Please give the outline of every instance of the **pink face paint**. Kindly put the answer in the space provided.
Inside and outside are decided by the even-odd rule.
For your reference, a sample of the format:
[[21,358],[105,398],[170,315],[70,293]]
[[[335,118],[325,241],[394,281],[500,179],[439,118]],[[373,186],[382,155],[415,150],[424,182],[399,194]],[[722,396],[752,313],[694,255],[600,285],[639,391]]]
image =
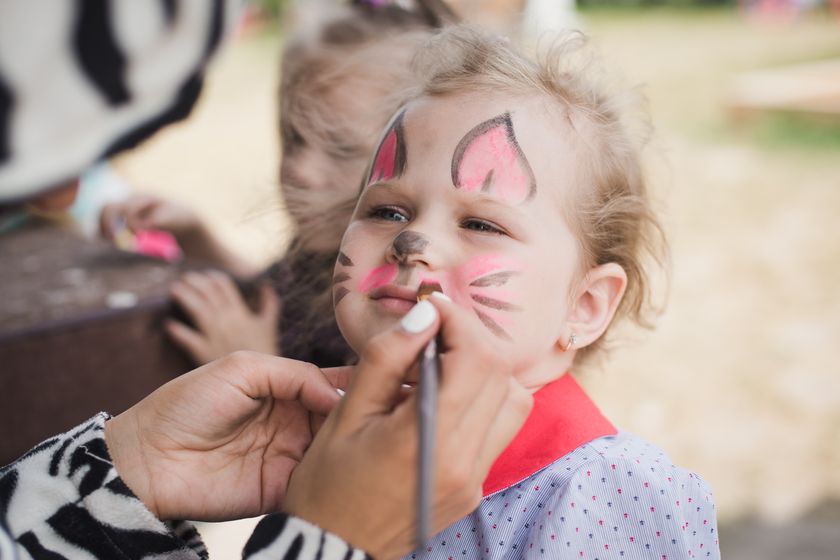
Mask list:
[[381,181],[386,181],[401,176],[405,169],[406,163],[406,150],[402,123],[404,111],[395,117],[377,149],[366,185]]
[[522,264],[518,259],[499,254],[483,254],[471,259],[463,265],[451,271],[444,285],[444,292],[451,296],[455,302],[464,307],[471,308],[487,328],[496,336],[505,339],[511,338],[506,329],[514,323],[511,314],[522,310],[515,302],[518,294],[513,290],[506,290],[501,287],[522,271]]
[[456,270],[455,273],[459,280],[467,284],[473,285],[481,279],[495,273],[508,272],[516,273],[520,271],[522,267],[518,260],[506,255],[494,254],[484,254],[473,258]]
[[536,193],[536,184],[533,172],[515,137],[510,112],[480,124],[467,133],[457,146],[453,157],[451,169],[453,185],[457,188],[472,192],[479,191],[490,193],[511,204],[518,204],[531,198]]
[[367,293],[374,289],[393,282],[398,272],[398,267],[394,264],[386,264],[373,269],[359,285],[359,290],[363,293]]

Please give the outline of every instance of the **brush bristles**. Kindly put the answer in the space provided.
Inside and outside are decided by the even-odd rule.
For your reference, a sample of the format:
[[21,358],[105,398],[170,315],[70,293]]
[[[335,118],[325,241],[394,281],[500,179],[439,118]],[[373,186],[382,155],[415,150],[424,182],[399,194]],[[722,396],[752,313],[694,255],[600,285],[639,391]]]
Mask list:
[[442,288],[440,284],[434,282],[422,283],[418,289],[417,296],[417,301],[421,301],[426,299],[431,296],[432,292],[442,292]]

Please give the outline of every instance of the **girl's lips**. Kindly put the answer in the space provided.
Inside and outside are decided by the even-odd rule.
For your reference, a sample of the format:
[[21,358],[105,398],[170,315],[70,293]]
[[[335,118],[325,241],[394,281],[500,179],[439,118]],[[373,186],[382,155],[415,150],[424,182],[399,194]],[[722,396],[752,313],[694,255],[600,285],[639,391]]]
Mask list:
[[417,290],[405,287],[390,285],[386,285],[374,289],[368,294],[370,298],[375,301],[377,305],[388,311],[400,314],[406,314],[417,302]]
[[374,289],[369,292],[369,297],[374,300],[387,299],[399,299],[412,302],[412,304],[417,302],[417,291],[418,290],[406,287],[391,285],[385,285]]

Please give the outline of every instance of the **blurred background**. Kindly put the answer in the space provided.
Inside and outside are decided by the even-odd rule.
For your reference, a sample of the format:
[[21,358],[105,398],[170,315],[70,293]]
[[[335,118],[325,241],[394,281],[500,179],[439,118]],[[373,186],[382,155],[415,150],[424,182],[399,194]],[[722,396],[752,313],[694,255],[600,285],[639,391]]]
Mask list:
[[[665,448],[675,462],[701,474],[715,489],[724,558],[840,558],[840,111],[840,6],[815,0],[758,0],[740,3],[703,0],[581,0],[576,6],[553,0],[544,3],[519,0],[451,0],[462,16],[515,36],[524,24],[526,39],[538,36],[540,26],[575,25],[586,31],[612,70],[647,93],[656,133],[650,153],[650,169],[672,251],[668,305],[654,332],[625,328],[615,333],[610,354],[580,376],[603,410],[618,425]],[[236,250],[255,264],[268,264],[283,252],[290,234],[277,185],[279,158],[276,100],[284,2],[254,2],[238,33],[212,67],[200,102],[189,120],[166,129],[144,145],[112,162],[115,170],[135,191],[162,194],[194,207]],[[237,558],[254,521],[201,526],[215,558]]]

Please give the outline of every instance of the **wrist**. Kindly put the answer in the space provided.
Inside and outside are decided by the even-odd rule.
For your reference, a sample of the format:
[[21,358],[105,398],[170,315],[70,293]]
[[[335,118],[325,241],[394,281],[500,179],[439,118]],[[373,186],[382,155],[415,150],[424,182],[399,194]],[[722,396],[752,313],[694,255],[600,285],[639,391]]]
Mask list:
[[137,422],[130,410],[106,421],[104,427],[104,437],[107,448],[117,474],[131,491],[155,517],[160,517],[152,492],[151,477],[145,462],[145,455]]

